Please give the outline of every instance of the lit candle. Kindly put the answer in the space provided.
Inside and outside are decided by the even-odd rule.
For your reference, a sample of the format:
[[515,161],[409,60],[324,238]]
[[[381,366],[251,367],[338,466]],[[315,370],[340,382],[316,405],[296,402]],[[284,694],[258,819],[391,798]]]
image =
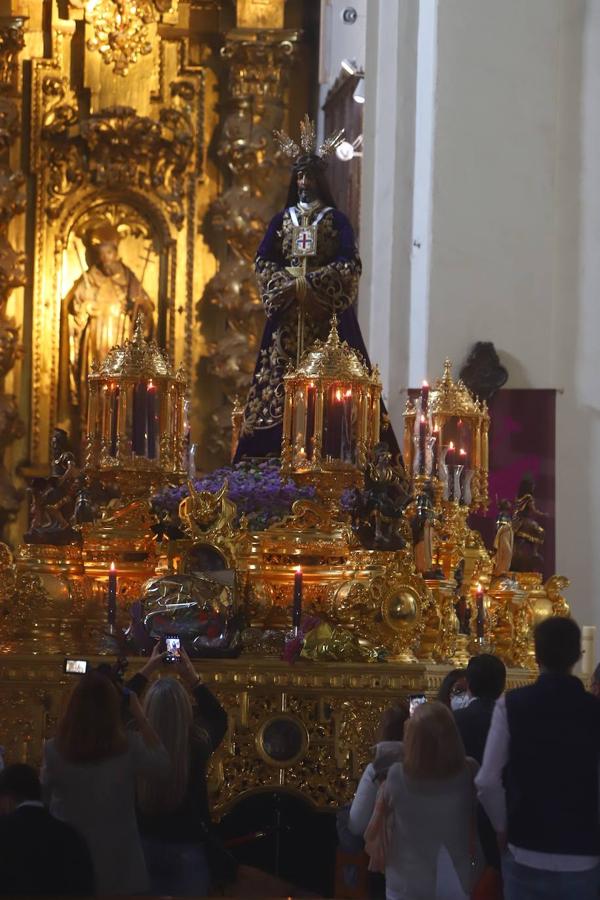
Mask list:
[[111,562],[108,580],[108,587],[107,620],[109,625],[114,625],[116,621],[117,591],[117,579],[115,563]]
[[118,418],[119,394],[119,385],[111,385],[110,427],[111,431],[110,454],[112,457],[116,457],[117,453]]
[[420,475],[425,474],[425,465],[427,429],[427,423],[425,415],[421,415],[419,425],[419,435],[418,450],[419,454],[418,469]]
[[156,458],[156,437],[157,433],[156,422],[156,394],[157,388],[150,380],[147,385],[146,398],[147,426],[146,435],[147,433],[147,455],[150,460]]
[[313,383],[310,383],[307,388],[306,436],[306,444],[308,457],[312,459],[313,454],[315,415],[315,388]]
[[421,400],[421,414],[427,415],[428,408],[429,386],[428,382],[424,379],[422,383],[420,398]]
[[454,493],[455,487],[454,483],[456,454],[453,442],[450,442],[445,455],[445,461],[447,477],[447,482],[448,500],[452,501],[456,498]]
[[303,575],[301,566],[297,566],[295,570],[292,619],[292,625],[294,630],[298,630],[300,626],[302,610],[303,580]]
[[467,451],[463,448],[459,448],[459,464],[461,468],[459,474],[459,480],[458,489],[459,499],[462,504],[465,500],[464,492],[465,484],[465,477],[467,465]]
[[484,637],[485,620],[484,601],[484,592],[482,586],[478,582],[476,593],[476,635],[478,640],[482,641]]
[[147,411],[146,386],[142,381],[134,386],[133,393],[132,449],[134,454],[144,457],[146,449],[146,427]]
[[343,395],[341,389],[337,388],[332,388],[329,397],[329,401],[327,409],[326,455],[332,459],[339,457],[341,446],[342,419],[343,407]]
[[439,453],[440,435],[439,429],[434,429],[432,436],[432,467],[431,474],[434,478],[438,476]]
[[341,449],[340,456],[343,461],[351,461],[351,419],[352,397],[352,389],[346,389],[343,399],[342,424],[341,443]]

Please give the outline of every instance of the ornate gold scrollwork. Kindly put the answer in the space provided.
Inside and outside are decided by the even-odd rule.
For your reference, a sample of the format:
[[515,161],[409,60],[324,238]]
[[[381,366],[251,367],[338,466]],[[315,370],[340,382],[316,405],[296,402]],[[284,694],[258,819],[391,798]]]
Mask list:
[[139,58],[152,52],[152,44],[150,26],[157,22],[160,13],[177,10],[178,0],[99,0],[94,5],[90,4],[87,11],[87,17],[93,29],[93,36],[87,40],[88,50],[99,52],[104,62],[112,67],[115,74],[126,77],[130,68]]
[[[77,110],[72,104],[67,81],[49,75],[43,82],[43,92],[51,101],[44,118],[42,136],[49,149],[48,157],[49,175],[47,185],[47,212],[51,219],[61,214],[66,197],[78,189],[87,180],[100,190],[128,187],[156,194],[167,210],[172,223],[180,230],[185,217],[186,176],[194,151],[194,128],[188,110],[171,107],[161,109],[158,121],[146,116],[140,116],[130,107],[111,107],[80,121]],[[177,83],[175,93],[188,99],[196,93],[192,82]]]
[[[4,378],[12,368],[20,351],[19,330],[13,319],[6,315],[6,305],[13,290],[25,284],[24,255],[14,248],[8,237],[8,228],[14,217],[24,212],[26,201],[23,173],[10,168],[9,152],[19,134],[21,125],[17,91],[19,79],[18,68],[18,54],[24,45],[23,29],[25,21],[24,17],[0,17],[0,278],[0,377]],[[12,395],[3,393],[0,397],[0,529],[17,514],[23,492],[16,489],[3,463],[3,458],[6,447],[24,435],[25,427],[19,416],[16,398]]]

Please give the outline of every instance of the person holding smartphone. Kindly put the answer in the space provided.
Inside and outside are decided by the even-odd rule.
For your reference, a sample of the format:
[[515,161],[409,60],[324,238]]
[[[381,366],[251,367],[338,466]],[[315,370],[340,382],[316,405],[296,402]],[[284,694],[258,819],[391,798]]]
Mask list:
[[[136,780],[142,773],[165,782],[170,774],[169,755],[145,715],[135,693],[121,689],[106,675],[98,671],[90,671],[81,677],[73,689],[64,712],[58,723],[56,737],[45,744],[41,781],[50,810],[55,817],[75,827],[86,840],[92,857],[96,892],[100,895],[120,895],[145,892],[150,886],[136,819],[135,804]],[[125,702],[137,730],[126,728],[123,708]]]
[[[148,720],[167,750],[171,763],[171,776],[168,783],[151,776],[140,777],[138,784],[138,818],[153,892],[178,896],[202,896],[208,893],[209,886],[222,881],[227,869],[231,869],[231,877],[235,877],[235,863],[218,842],[212,831],[205,772],[210,758],[222,741],[227,729],[227,714],[212,692],[202,683],[183,646],[179,646],[179,662],[171,644],[168,656],[163,656],[163,663],[171,662],[170,668],[180,677],[164,676],[153,682],[144,697],[143,706]],[[152,654],[156,661],[163,651],[161,647]]]

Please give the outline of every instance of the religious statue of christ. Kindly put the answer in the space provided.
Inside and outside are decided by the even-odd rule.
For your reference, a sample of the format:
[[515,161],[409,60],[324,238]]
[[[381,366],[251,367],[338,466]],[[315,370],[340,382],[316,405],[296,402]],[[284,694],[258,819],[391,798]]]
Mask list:
[[[343,131],[330,136],[316,150],[315,129],[307,116],[301,124],[301,147],[281,131],[274,133],[282,149],[294,162],[285,208],[272,219],[257,252],[255,268],[260,294],[267,318],[253,378],[242,419],[239,442],[234,460],[280,455],[281,448],[284,396],[283,376],[290,363],[297,364],[302,352],[318,339],[327,339],[333,313],[337,316],[339,337],[369,361],[353,305],[357,298],[361,264],[352,227],[348,219],[336,206],[325,177],[326,158],[342,141]],[[398,445],[385,415],[381,439],[387,442],[394,458],[401,458]]]

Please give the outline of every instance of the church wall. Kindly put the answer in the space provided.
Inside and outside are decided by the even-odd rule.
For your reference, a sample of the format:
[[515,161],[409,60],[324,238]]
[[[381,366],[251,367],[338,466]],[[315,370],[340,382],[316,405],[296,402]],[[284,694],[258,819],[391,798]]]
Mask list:
[[[475,340],[492,340],[510,373],[509,388],[557,388],[557,570],[572,578],[569,600],[580,623],[600,625],[600,559],[594,547],[600,524],[600,405],[596,347],[600,326],[600,177],[598,148],[600,144],[600,6],[592,0],[463,0],[421,0],[421,22],[410,31],[396,28],[418,5],[402,0],[385,6],[385,20],[378,2],[368,6],[366,60],[365,155],[363,161],[362,255],[366,265],[358,311],[373,359],[382,362],[383,378],[396,428],[401,425],[401,393],[420,376],[435,377],[447,355],[460,367]],[[419,43],[417,29],[430,28],[429,40]],[[407,203],[412,215],[412,231],[400,207]],[[394,126],[399,139],[395,147],[386,142]],[[381,240],[386,227],[393,240]],[[393,38],[397,57],[388,52]],[[424,49],[435,58],[423,59]]]
[[[563,394],[558,398],[557,435],[558,474],[558,567],[573,578],[572,593],[575,613],[581,622],[595,623],[600,633],[600,556],[597,549],[600,524],[600,384],[597,347],[600,330],[600,111],[597,106],[600,87],[600,6],[593,0],[580,0],[564,5],[565,38],[563,42],[558,166],[559,212],[557,234],[557,288],[560,300],[557,327],[556,358]],[[600,642],[596,641],[596,658],[598,662]]]

